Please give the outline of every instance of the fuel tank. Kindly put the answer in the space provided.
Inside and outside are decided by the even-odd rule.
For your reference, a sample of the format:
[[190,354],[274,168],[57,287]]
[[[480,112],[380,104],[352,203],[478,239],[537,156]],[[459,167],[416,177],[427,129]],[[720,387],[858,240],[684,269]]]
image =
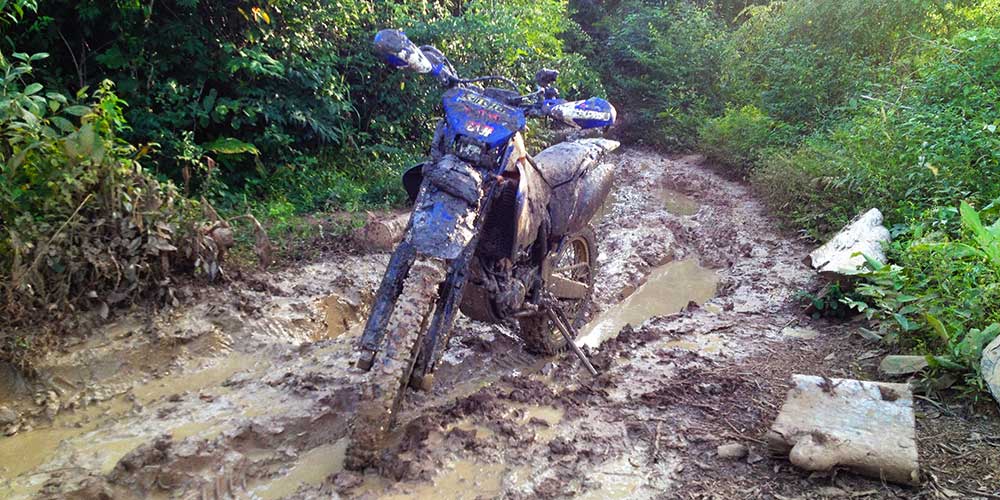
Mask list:
[[597,212],[611,190],[614,176],[614,166],[603,161],[606,155],[620,146],[619,142],[598,138],[592,138],[560,143],[546,149],[534,157],[542,176],[551,189],[551,196],[548,206],[552,236],[560,236],[570,234],[583,228]]

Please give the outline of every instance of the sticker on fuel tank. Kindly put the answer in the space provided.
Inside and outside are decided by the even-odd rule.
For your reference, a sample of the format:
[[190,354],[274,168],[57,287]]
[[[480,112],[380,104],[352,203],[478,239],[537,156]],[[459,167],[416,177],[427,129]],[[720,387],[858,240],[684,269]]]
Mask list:
[[483,137],[489,137],[492,133],[494,131],[494,127],[481,122],[473,121],[466,121],[465,127],[467,132]]
[[505,114],[509,112],[510,108],[498,102],[470,92],[460,94],[457,98],[457,102],[472,104],[479,107],[492,111]]

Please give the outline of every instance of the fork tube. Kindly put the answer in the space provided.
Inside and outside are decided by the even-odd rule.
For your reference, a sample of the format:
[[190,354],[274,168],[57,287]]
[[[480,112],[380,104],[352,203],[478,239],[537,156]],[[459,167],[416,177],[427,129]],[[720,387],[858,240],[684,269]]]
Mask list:
[[372,354],[377,351],[385,332],[385,327],[395,306],[396,301],[402,290],[404,281],[415,259],[416,252],[411,244],[405,238],[397,246],[390,260],[384,275],[360,340],[360,348],[367,353]]
[[[430,325],[417,361],[417,373],[429,374],[433,371],[445,348],[448,340],[463,296],[464,288],[468,280],[471,261],[475,254],[482,231],[494,198],[497,194],[499,183],[490,182],[480,208],[473,238],[459,256],[452,262]],[[443,338],[445,343],[438,345]]]

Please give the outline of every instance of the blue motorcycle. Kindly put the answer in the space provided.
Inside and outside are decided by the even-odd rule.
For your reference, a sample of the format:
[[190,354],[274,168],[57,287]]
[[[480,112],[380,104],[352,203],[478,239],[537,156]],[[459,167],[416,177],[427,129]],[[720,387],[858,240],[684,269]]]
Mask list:
[[[528,351],[550,356],[570,347],[587,362],[572,340],[591,300],[598,249],[590,221],[604,202],[612,186],[614,166],[601,162],[605,154],[619,147],[617,142],[595,138],[558,143],[533,157],[527,153],[522,136],[528,116],[548,118],[579,130],[612,126],[617,116],[613,105],[599,98],[568,102],[559,98],[554,84],[559,72],[543,69],[536,74],[537,91],[521,95],[515,82],[499,75],[462,79],[442,52],[431,46],[416,47],[400,30],[382,30],[375,36],[375,51],[390,65],[435,77],[443,88],[444,119],[437,124],[428,160],[404,173],[403,184],[414,206],[405,235],[392,254],[360,341],[357,367],[368,372],[352,433],[347,466],[358,469],[372,464],[393,424],[407,386],[428,391],[433,383],[433,372],[446,347],[458,309],[472,319],[494,323],[515,322]],[[489,82],[499,82],[510,89],[485,86]]]

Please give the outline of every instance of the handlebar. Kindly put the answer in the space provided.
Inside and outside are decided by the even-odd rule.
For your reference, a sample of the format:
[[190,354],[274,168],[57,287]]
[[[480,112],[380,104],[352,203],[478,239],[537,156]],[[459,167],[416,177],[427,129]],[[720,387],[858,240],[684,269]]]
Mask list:
[[554,86],[559,74],[557,70],[543,69],[535,74],[536,91],[528,94],[520,94],[520,87],[512,80],[504,76],[490,75],[466,79],[461,78],[447,57],[437,48],[427,45],[418,47],[400,30],[382,30],[377,33],[374,40],[375,50],[386,62],[398,68],[408,69],[423,74],[429,73],[436,77],[442,86],[449,88],[459,85],[469,85],[490,81],[498,81],[508,85],[516,96],[506,96],[500,97],[506,104],[524,109],[529,116],[550,117],[578,128],[608,127],[616,120],[616,112],[613,106],[605,100],[596,98],[570,103],[558,98],[560,93]]
[[[429,73],[436,77],[441,85],[449,88],[458,85],[466,85],[489,81],[499,81],[504,83],[516,92],[520,92],[519,86],[512,80],[506,77],[495,75],[489,75],[466,79],[461,78],[447,57],[437,48],[427,45],[418,47],[410,41],[402,31],[388,29],[377,32],[374,40],[375,50],[386,62],[398,68],[405,69],[424,74]],[[559,94],[552,86],[558,76],[558,70],[543,69],[536,74],[536,82],[540,87],[535,93],[520,95],[521,101],[533,98],[540,94]]]

